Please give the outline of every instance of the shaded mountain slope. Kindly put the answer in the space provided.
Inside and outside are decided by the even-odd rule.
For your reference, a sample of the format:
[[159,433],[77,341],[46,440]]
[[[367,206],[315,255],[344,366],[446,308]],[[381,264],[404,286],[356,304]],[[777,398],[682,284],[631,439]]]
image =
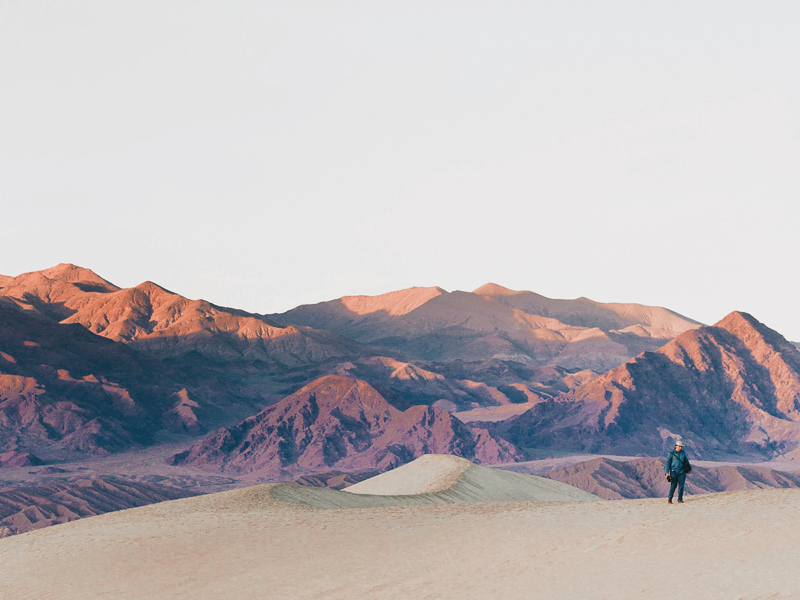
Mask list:
[[570,370],[559,367],[537,367],[514,361],[487,360],[479,361],[426,362],[424,367],[416,362],[403,361],[386,356],[373,356],[331,365],[325,373],[365,380],[373,387],[394,407],[403,410],[418,405],[429,405],[451,412],[462,422],[502,420],[520,414],[537,402],[557,396],[597,376],[595,372]]
[[[366,380],[381,393],[390,404],[402,410],[421,404],[447,407],[449,411],[466,410],[480,406],[497,406],[511,404],[521,404],[537,400],[541,397],[532,391],[533,384],[517,384],[505,385],[500,378],[494,386],[486,384],[478,371],[463,370],[453,371],[457,376],[451,377],[423,368],[416,364],[382,356],[377,356],[361,360],[339,364],[335,374]],[[513,374],[508,376],[522,379],[529,370],[522,366],[522,375]],[[474,376],[477,380],[469,380],[467,376]]]
[[470,428],[446,412],[433,407],[416,406],[402,412],[394,408],[367,382],[337,376],[327,376],[315,381],[288,397],[233,427],[221,429],[174,458],[174,463],[227,472],[279,475],[286,473],[377,468],[384,471],[426,453],[448,453],[486,462],[513,460],[516,455],[512,445],[496,440],[484,430]]
[[[63,326],[79,327],[138,351],[139,361],[149,356],[156,367],[144,371],[152,371],[160,389],[151,397],[154,403],[163,405],[166,390],[169,401],[141,422],[129,416],[130,425],[118,430],[119,421],[106,422],[93,420],[103,412],[92,409],[80,418],[80,423],[92,423],[92,436],[106,441],[68,441],[67,447],[81,451],[96,446],[111,450],[150,440],[157,428],[201,434],[205,428],[229,424],[254,413],[326,372],[326,364],[361,356],[370,356],[369,350],[334,333],[295,326],[284,327],[260,315],[219,307],[203,300],[190,300],[150,282],[122,290],[89,270],[64,263],[54,268],[0,279],[0,303],[22,309],[22,314]],[[154,383],[150,377],[138,378],[141,368],[132,368],[125,380],[126,364],[124,360],[114,377],[98,366],[82,368],[79,380],[88,374],[120,384],[129,391]],[[51,377],[46,389],[53,392],[57,386],[83,390],[78,395],[64,391],[37,398],[55,400],[59,397],[69,400],[88,393],[99,407],[108,391],[93,390],[89,383],[66,382],[65,378]],[[73,378],[75,368],[54,355],[42,355],[37,363],[51,373],[66,369]],[[5,370],[6,374],[29,376],[41,384],[43,375],[37,366],[32,370]],[[57,354],[70,353],[71,360],[84,351],[60,342]],[[38,437],[59,438],[63,433],[39,431]],[[172,380],[166,385],[160,375],[167,369]],[[130,428],[145,431],[147,435],[129,435]],[[21,390],[8,392],[20,399],[26,395]],[[72,419],[68,429],[84,427]],[[64,403],[65,410],[79,413]],[[132,394],[138,403],[142,397]],[[106,385],[102,380],[96,387]],[[7,386],[21,386],[19,382]]]
[[324,360],[333,356],[343,356],[354,345],[331,333],[291,326],[282,327],[264,318],[218,307],[202,300],[190,300],[150,282],[138,286],[96,298],[66,319],[64,323],[79,323],[91,331],[108,338],[129,343],[140,349],[165,357],[195,352],[217,361],[244,360],[258,360],[285,366],[295,366]]
[[694,455],[708,457],[732,454],[767,456],[796,455],[800,442],[800,352],[780,335],[745,313],[734,312],[715,325],[686,332],[655,352],[646,352],[591,382],[553,400],[538,404],[529,411],[499,426],[495,431],[522,446],[567,449],[630,455],[665,449],[678,436],[690,440]]
[[157,359],[143,355],[128,347],[92,334],[80,326],[58,324],[0,299],[0,451],[29,449],[35,453],[62,450],[90,453],[116,451],[133,445],[151,443],[155,432],[162,429],[199,433],[203,431],[195,412],[198,406],[174,378],[171,370]]

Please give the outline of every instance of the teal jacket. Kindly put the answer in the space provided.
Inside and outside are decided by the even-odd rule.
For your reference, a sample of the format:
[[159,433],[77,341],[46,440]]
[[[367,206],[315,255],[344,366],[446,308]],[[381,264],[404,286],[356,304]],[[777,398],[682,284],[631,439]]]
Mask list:
[[666,473],[672,472],[679,475],[685,472],[685,466],[689,466],[689,462],[685,452],[683,450],[677,451],[673,450],[668,454],[666,466]]

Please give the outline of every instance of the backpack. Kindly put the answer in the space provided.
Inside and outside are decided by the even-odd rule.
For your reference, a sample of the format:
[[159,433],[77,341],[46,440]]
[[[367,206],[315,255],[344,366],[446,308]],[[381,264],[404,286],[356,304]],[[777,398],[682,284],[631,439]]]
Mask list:
[[[682,463],[683,469],[685,474],[690,474],[692,470],[692,468],[688,461],[689,460],[683,460]],[[676,453],[671,451],[670,454],[674,456],[677,460],[679,458]]]

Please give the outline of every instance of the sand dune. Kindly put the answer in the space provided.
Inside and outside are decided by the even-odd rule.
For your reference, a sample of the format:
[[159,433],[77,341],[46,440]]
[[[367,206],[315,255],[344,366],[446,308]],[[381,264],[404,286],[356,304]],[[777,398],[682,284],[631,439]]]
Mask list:
[[317,509],[341,509],[423,505],[523,501],[553,502],[600,501],[599,497],[564,483],[540,477],[479,466],[465,459],[456,456],[431,454],[423,456],[405,465],[355,484],[341,491],[331,489],[290,484],[277,484],[264,486],[270,497],[286,504]]
[[597,497],[572,486],[544,478],[505,471],[476,465],[465,459],[454,456],[430,454],[420,457],[412,462],[358,483],[345,489],[344,493],[363,495],[392,496],[408,496],[446,502],[551,501],[597,501]]
[[[276,499],[274,490],[292,486],[255,487],[121,511],[0,540],[0,599],[193,599],[244,598],[308,600],[437,598],[672,599],[677,595],[703,599],[734,598],[740,599],[789,598],[800,595],[800,571],[796,570],[797,531],[800,526],[800,490],[756,490],[691,497],[685,505],[667,506],[662,499],[591,502],[495,502],[321,510]],[[676,594],[676,572],[684,589]]]

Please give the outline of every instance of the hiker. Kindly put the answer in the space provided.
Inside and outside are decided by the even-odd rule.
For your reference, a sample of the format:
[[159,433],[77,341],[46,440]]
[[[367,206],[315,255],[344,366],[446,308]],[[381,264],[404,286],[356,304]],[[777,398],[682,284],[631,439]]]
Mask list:
[[683,503],[683,498],[686,475],[691,472],[691,466],[683,449],[683,444],[681,440],[675,442],[675,449],[668,454],[666,465],[666,478],[670,483],[670,488],[668,500],[669,505],[673,503],[673,497],[677,487],[678,492],[677,503]]

